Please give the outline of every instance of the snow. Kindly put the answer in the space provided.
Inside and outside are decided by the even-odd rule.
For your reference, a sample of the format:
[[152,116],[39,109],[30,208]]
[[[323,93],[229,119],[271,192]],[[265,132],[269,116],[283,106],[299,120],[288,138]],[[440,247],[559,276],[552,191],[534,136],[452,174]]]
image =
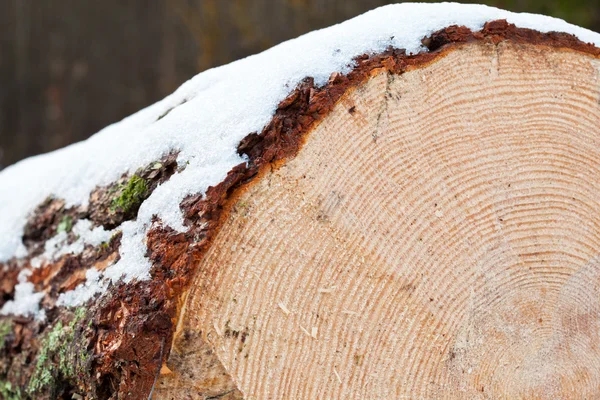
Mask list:
[[60,232],[53,237],[46,241],[43,254],[31,260],[32,266],[37,268],[45,262],[51,262],[59,259],[61,255],[70,254],[80,254],[84,249],[85,245],[89,245],[95,247],[103,243],[108,243],[113,234],[115,234],[118,229],[111,231],[104,230],[103,227],[93,227],[90,220],[84,219],[76,222],[71,231],[78,239],[71,244],[67,244],[68,235],[65,231]]
[[39,304],[45,293],[35,293],[33,283],[27,282],[27,278],[31,273],[31,271],[25,270],[18,275],[18,283],[15,287],[15,292],[14,299],[6,302],[0,311],[0,314],[5,315],[14,314],[12,315],[35,316],[39,319],[43,318],[45,314],[40,312]]
[[107,280],[102,279],[102,274],[94,268],[90,268],[86,273],[86,282],[83,284],[68,292],[60,294],[56,305],[81,305],[97,294],[105,291],[108,286]]
[[23,282],[17,284],[15,287],[15,295],[14,300],[7,301],[4,305],[0,313],[3,315],[10,315],[8,314],[27,316],[38,315],[39,309],[39,304],[45,293],[35,293],[33,283],[29,282]]
[[[21,239],[28,214],[50,194],[66,200],[67,206],[86,204],[90,193],[97,186],[114,182],[124,173],[130,173],[159,159],[172,150],[179,150],[178,164],[189,162],[185,170],[172,176],[170,180],[157,188],[141,206],[137,220],[124,223],[118,229],[123,232],[119,261],[101,274],[89,270],[89,281],[72,293],[61,296],[63,305],[80,304],[106,287],[106,281],[148,279],[150,264],[145,256],[146,248],[144,240],[154,213],[166,224],[179,231],[184,231],[179,204],[186,195],[205,192],[208,187],[221,181],[232,167],[244,161],[236,152],[237,143],[249,133],[260,132],[274,114],[277,105],[304,77],[313,76],[317,85],[325,84],[333,72],[347,73],[351,69],[353,58],[361,54],[381,52],[390,46],[406,49],[408,53],[426,52],[420,40],[435,31],[456,24],[478,31],[489,20],[504,19],[520,27],[534,29],[542,32],[559,31],[573,34],[583,41],[600,46],[600,35],[554,18],[530,14],[518,14],[480,5],[404,3],[382,7],[335,26],[310,33],[272,48],[260,54],[200,74],[184,84],[174,93],[163,100],[101,131],[87,140],[54,152],[28,159],[0,172],[0,262],[27,255]],[[23,303],[9,302],[2,311],[18,314],[32,313],[34,300],[39,301],[39,294],[33,294],[31,286],[24,282],[18,285],[16,295]],[[56,237],[45,255],[48,259],[61,254],[81,251],[86,239],[63,250],[64,237]]]

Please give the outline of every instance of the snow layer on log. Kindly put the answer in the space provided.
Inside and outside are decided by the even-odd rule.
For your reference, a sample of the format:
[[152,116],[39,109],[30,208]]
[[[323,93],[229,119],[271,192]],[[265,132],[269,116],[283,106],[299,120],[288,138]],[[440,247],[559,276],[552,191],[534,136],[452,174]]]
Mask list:
[[[87,284],[62,297],[61,302],[66,305],[80,304],[105,288],[105,280],[149,279],[150,264],[146,257],[145,237],[156,214],[164,224],[180,231],[185,230],[179,205],[187,195],[201,193],[223,180],[230,169],[245,160],[235,151],[240,140],[252,132],[260,132],[272,117],[278,104],[306,77],[314,77],[316,85],[324,85],[333,72],[349,72],[357,55],[380,53],[389,47],[404,49],[409,53],[427,52],[420,40],[432,33],[452,25],[461,25],[478,32],[487,21],[505,19],[518,27],[534,29],[543,32],[555,31],[573,34],[582,41],[600,46],[600,35],[558,19],[530,14],[517,14],[481,5],[462,5],[454,3],[428,4],[405,3],[380,8],[338,25],[310,33],[272,48],[260,54],[199,74],[163,100],[101,131],[87,140],[55,152],[26,160],[4,170],[0,175],[0,262],[27,255],[21,240],[28,215],[50,195],[66,200],[67,206],[86,204],[93,188],[110,184],[126,173],[131,173],[173,151],[178,151],[178,164],[187,166],[156,189],[140,208],[136,220],[124,222],[117,229],[122,232],[120,260],[101,273],[89,271]],[[111,236],[87,227],[80,232],[81,243],[95,242],[94,235]],[[17,314],[35,312],[37,304],[33,308],[6,307],[3,311]],[[20,293],[39,301],[39,297],[24,286],[17,289]],[[67,249],[53,248],[55,255],[78,250],[74,248]],[[57,237],[51,244],[61,243]]]

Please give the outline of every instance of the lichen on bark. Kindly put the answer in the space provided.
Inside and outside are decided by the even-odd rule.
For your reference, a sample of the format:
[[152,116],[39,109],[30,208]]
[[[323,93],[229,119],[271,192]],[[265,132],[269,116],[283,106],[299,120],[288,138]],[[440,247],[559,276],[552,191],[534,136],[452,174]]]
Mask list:
[[26,392],[32,397],[39,393],[56,391],[58,387],[64,386],[86,390],[86,376],[89,370],[91,358],[88,348],[90,341],[86,336],[85,331],[92,325],[90,320],[86,326],[86,312],[84,308],[77,308],[74,312],[71,320],[65,324],[60,320],[51,327],[41,341],[34,371],[28,383]]

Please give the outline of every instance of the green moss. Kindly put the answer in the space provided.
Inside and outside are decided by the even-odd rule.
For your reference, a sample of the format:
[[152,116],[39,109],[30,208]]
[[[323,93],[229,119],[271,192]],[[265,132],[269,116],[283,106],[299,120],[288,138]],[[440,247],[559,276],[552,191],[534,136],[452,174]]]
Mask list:
[[4,348],[4,347],[6,340],[7,335],[11,333],[13,329],[11,321],[3,320],[5,321],[0,322],[0,349]]
[[117,192],[119,195],[112,200],[111,207],[111,211],[121,210],[125,214],[126,214],[135,209],[145,200],[148,190],[148,188],[146,180],[134,174],[126,184],[121,186]]
[[37,359],[36,366],[28,385],[27,391],[30,395],[39,392],[45,388],[52,387],[56,382],[59,377],[65,380],[75,380],[77,371],[84,368],[89,356],[86,350],[86,346],[76,342],[75,332],[85,315],[85,309],[81,307],[75,310],[73,318],[68,325],[64,326],[62,322],[57,322],[41,342],[40,348]]
[[57,231],[58,233],[62,232],[66,232],[67,233],[71,232],[73,225],[73,219],[71,216],[67,215],[62,218],[62,219],[60,223],[59,223],[57,227]]
[[15,387],[13,388],[11,383],[6,381],[0,381],[0,394],[2,399],[7,400],[20,400],[22,399],[21,392],[19,387]]
[[117,231],[117,232],[113,234],[109,240],[109,244],[113,242],[118,237],[122,234],[122,231]]
[[70,326],[73,327],[80,321],[85,317],[85,312],[86,312],[85,308],[81,307],[79,307],[75,310],[74,314],[75,316],[73,320],[71,321]]
[[34,393],[47,386],[50,386],[54,381],[54,377],[51,372],[50,366],[48,364],[53,353],[57,351],[60,340],[63,334],[63,326],[61,322],[58,322],[49,333],[46,338],[42,341],[40,351],[37,360],[36,367],[28,385],[28,393]]

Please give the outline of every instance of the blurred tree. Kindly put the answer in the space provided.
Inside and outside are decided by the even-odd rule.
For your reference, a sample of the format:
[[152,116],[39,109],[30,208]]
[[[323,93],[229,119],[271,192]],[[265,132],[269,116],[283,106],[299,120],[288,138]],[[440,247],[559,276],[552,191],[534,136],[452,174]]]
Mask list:
[[[331,25],[393,1],[373,0],[143,0],[88,2],[77,0],[46,1],[32,0],[5,0],[0,3],[0,168],[27,156],[52,150],[86,138],[108,124],[118,120],[167,95],[185,80],[203,70],[252,54],[309,31]],[[600,32],[600,2],[579,0],[490,0],[484,3],[508,9],[552,15]]]

